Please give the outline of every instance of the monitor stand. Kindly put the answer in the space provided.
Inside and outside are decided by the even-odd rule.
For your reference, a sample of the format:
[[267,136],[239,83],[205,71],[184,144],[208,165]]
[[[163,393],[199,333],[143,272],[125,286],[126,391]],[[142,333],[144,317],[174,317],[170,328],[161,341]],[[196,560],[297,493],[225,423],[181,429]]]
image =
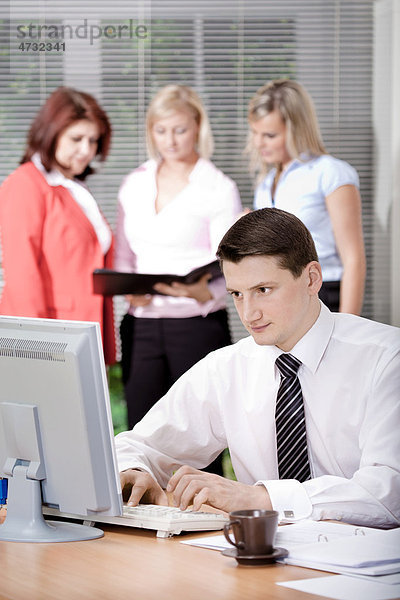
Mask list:
[[8,479],[8,490],[7,513],[5,521],[0,527],[0,541],[33,542],[56,542],[79,541],[95,539],[104,536],[103,530],[81,524],[45,520],[42,513],[41,485],[39,480],[29,479],[26,475],[28,466],[16,465],[13,471],[13,476]]
[[8,403],[0,403],[0,407],[4,428],[4,440],[7,458],[3,469],[8,481],[7,515],[5,521],[0,527],[0,541],[39,542],[57,542],[90,540],[98,538],[104,535],[102,530],[81,524],[55,521],[45,521],[42,512],[41,480],[46,480],[37,407],[33,405],[27,405]]

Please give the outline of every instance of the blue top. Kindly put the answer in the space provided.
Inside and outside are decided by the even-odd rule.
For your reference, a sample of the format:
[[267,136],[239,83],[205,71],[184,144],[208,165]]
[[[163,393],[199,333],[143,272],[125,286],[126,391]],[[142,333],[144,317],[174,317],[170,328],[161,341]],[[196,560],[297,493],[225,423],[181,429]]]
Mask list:
[[273,201],[271,197],[271,190],[276,170],[272,169],[256,189],[254,205],[256,209],[273,206],[294,214],[306,225],[313,237],[321,266],[324,281],[340,281],[343,273],[343,267],[338,252],[328,211],[325,202],[325,198],[341,186],[350,184],[359,188],[359,179],[356,170],[346,162],[328,155],[322,155],[303,162],[298,159],[293,160],[280,176]]

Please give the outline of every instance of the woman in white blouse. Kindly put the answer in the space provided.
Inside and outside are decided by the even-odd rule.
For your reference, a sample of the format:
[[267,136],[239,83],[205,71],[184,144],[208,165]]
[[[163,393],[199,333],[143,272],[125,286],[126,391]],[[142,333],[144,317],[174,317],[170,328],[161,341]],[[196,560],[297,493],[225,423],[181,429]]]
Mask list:
[[[160,90],[150,104],[147,115],[147,142],[150,159],[128,175],[123,182],[119,194],[119,214],[117,232],[116,269],[141,273],[169,273],[183,275],[198,267],[213,262],[219,241],[242,210],[239,194],[235,183],[214,166],[208,159],[212,152],[213,144],[208,118],[197,94],[189,88],[181,85],[168,85]],[[132,317],[128,325],[128,333],[133,328],[132,347],[123,334],[123,363],[129,426],[133,426],[187,369],[211,351],[231,343],[225,306],[226,296],[225,284],[222,277],[210,282],[207,274],[194,284],[156,284],[156,295],[129,296],[129,313]]]
[[312,234],[322,269],[323,283],[319,296],[331,310],[359,314],[362,308],[365,274],[365,259],[361,215],[361,205],[358,174],[351,165],[328,154],[324,147],[312,100],[303,86],[293,80],[274,80],[261,87],[250,101],[248,114],[251,133],[249,148],[251,152],[253,166],[259,171],[260,181],[255,193],[255,209],[274,206],[292,213],[302,220]]

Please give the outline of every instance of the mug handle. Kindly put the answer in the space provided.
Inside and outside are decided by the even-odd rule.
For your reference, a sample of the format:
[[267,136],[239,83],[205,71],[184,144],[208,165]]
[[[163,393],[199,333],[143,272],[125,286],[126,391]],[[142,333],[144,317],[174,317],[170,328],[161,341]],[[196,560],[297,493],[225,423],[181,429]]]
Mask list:
[[229,530],[232,525],[236,525],[236,524],[240,526],[240,522],[238,521],[229,521],[231,522],[225,524],[224,527],[223,532],[226,539],[229,543],[239,549],[244,549],[245,545],[243,541],[236,543],[232,540],[229,534]]

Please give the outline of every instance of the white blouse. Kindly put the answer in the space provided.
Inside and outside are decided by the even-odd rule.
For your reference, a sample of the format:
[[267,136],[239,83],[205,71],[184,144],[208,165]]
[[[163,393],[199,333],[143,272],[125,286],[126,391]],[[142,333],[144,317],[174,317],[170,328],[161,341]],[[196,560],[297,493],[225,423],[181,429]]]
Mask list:
[[[157,213],[155,207],[157,194],[156,175],[158,164],[153,160],[147,161],[128,175],[120,187],[115,267],[120,271],[144,273],[167,273],[183,275],[198,267],[213,262],[219,242],[242,210],[238,189],[235,183],[207,160],[200,158],[189,175],[189,183],[170,203]],[[214,298],[202,304],[191,298],[154,295],[149,305],[131,309],[132,314],[138,317],[161,318],[181,318],[205,315],[225,307],[226,301],[225,281],[222,277],[208,284]]]
[[313,237],[322,271],[324,281],[340,281],[342,277],[343,267],[337,248],[331,221],[325,200],[332,193],[341,186],[348,185],[359,187],[359,180],[358,175],[354,168],[346,162],[329,155],[324,155],[302,160],[294,159],[282,173],[275,191],[275,197],[270,196],[276,169],[271,170],[256,190],[254,207],[258,209],[273,206],[294,214],[305,224]]
[[78,204],[94,228],[95,232],[104,255],[108,252],[112,241],[112,233],[107,223],[102,215],[95,199],[85,185],[77,180],[66,178],[61,172],[56,169],[47,172],[40,160],[39,154],[35,153],[31,160],[36,167],[43,175],[49,185],[54,187],[61,186],[68,189],[74,199]]

